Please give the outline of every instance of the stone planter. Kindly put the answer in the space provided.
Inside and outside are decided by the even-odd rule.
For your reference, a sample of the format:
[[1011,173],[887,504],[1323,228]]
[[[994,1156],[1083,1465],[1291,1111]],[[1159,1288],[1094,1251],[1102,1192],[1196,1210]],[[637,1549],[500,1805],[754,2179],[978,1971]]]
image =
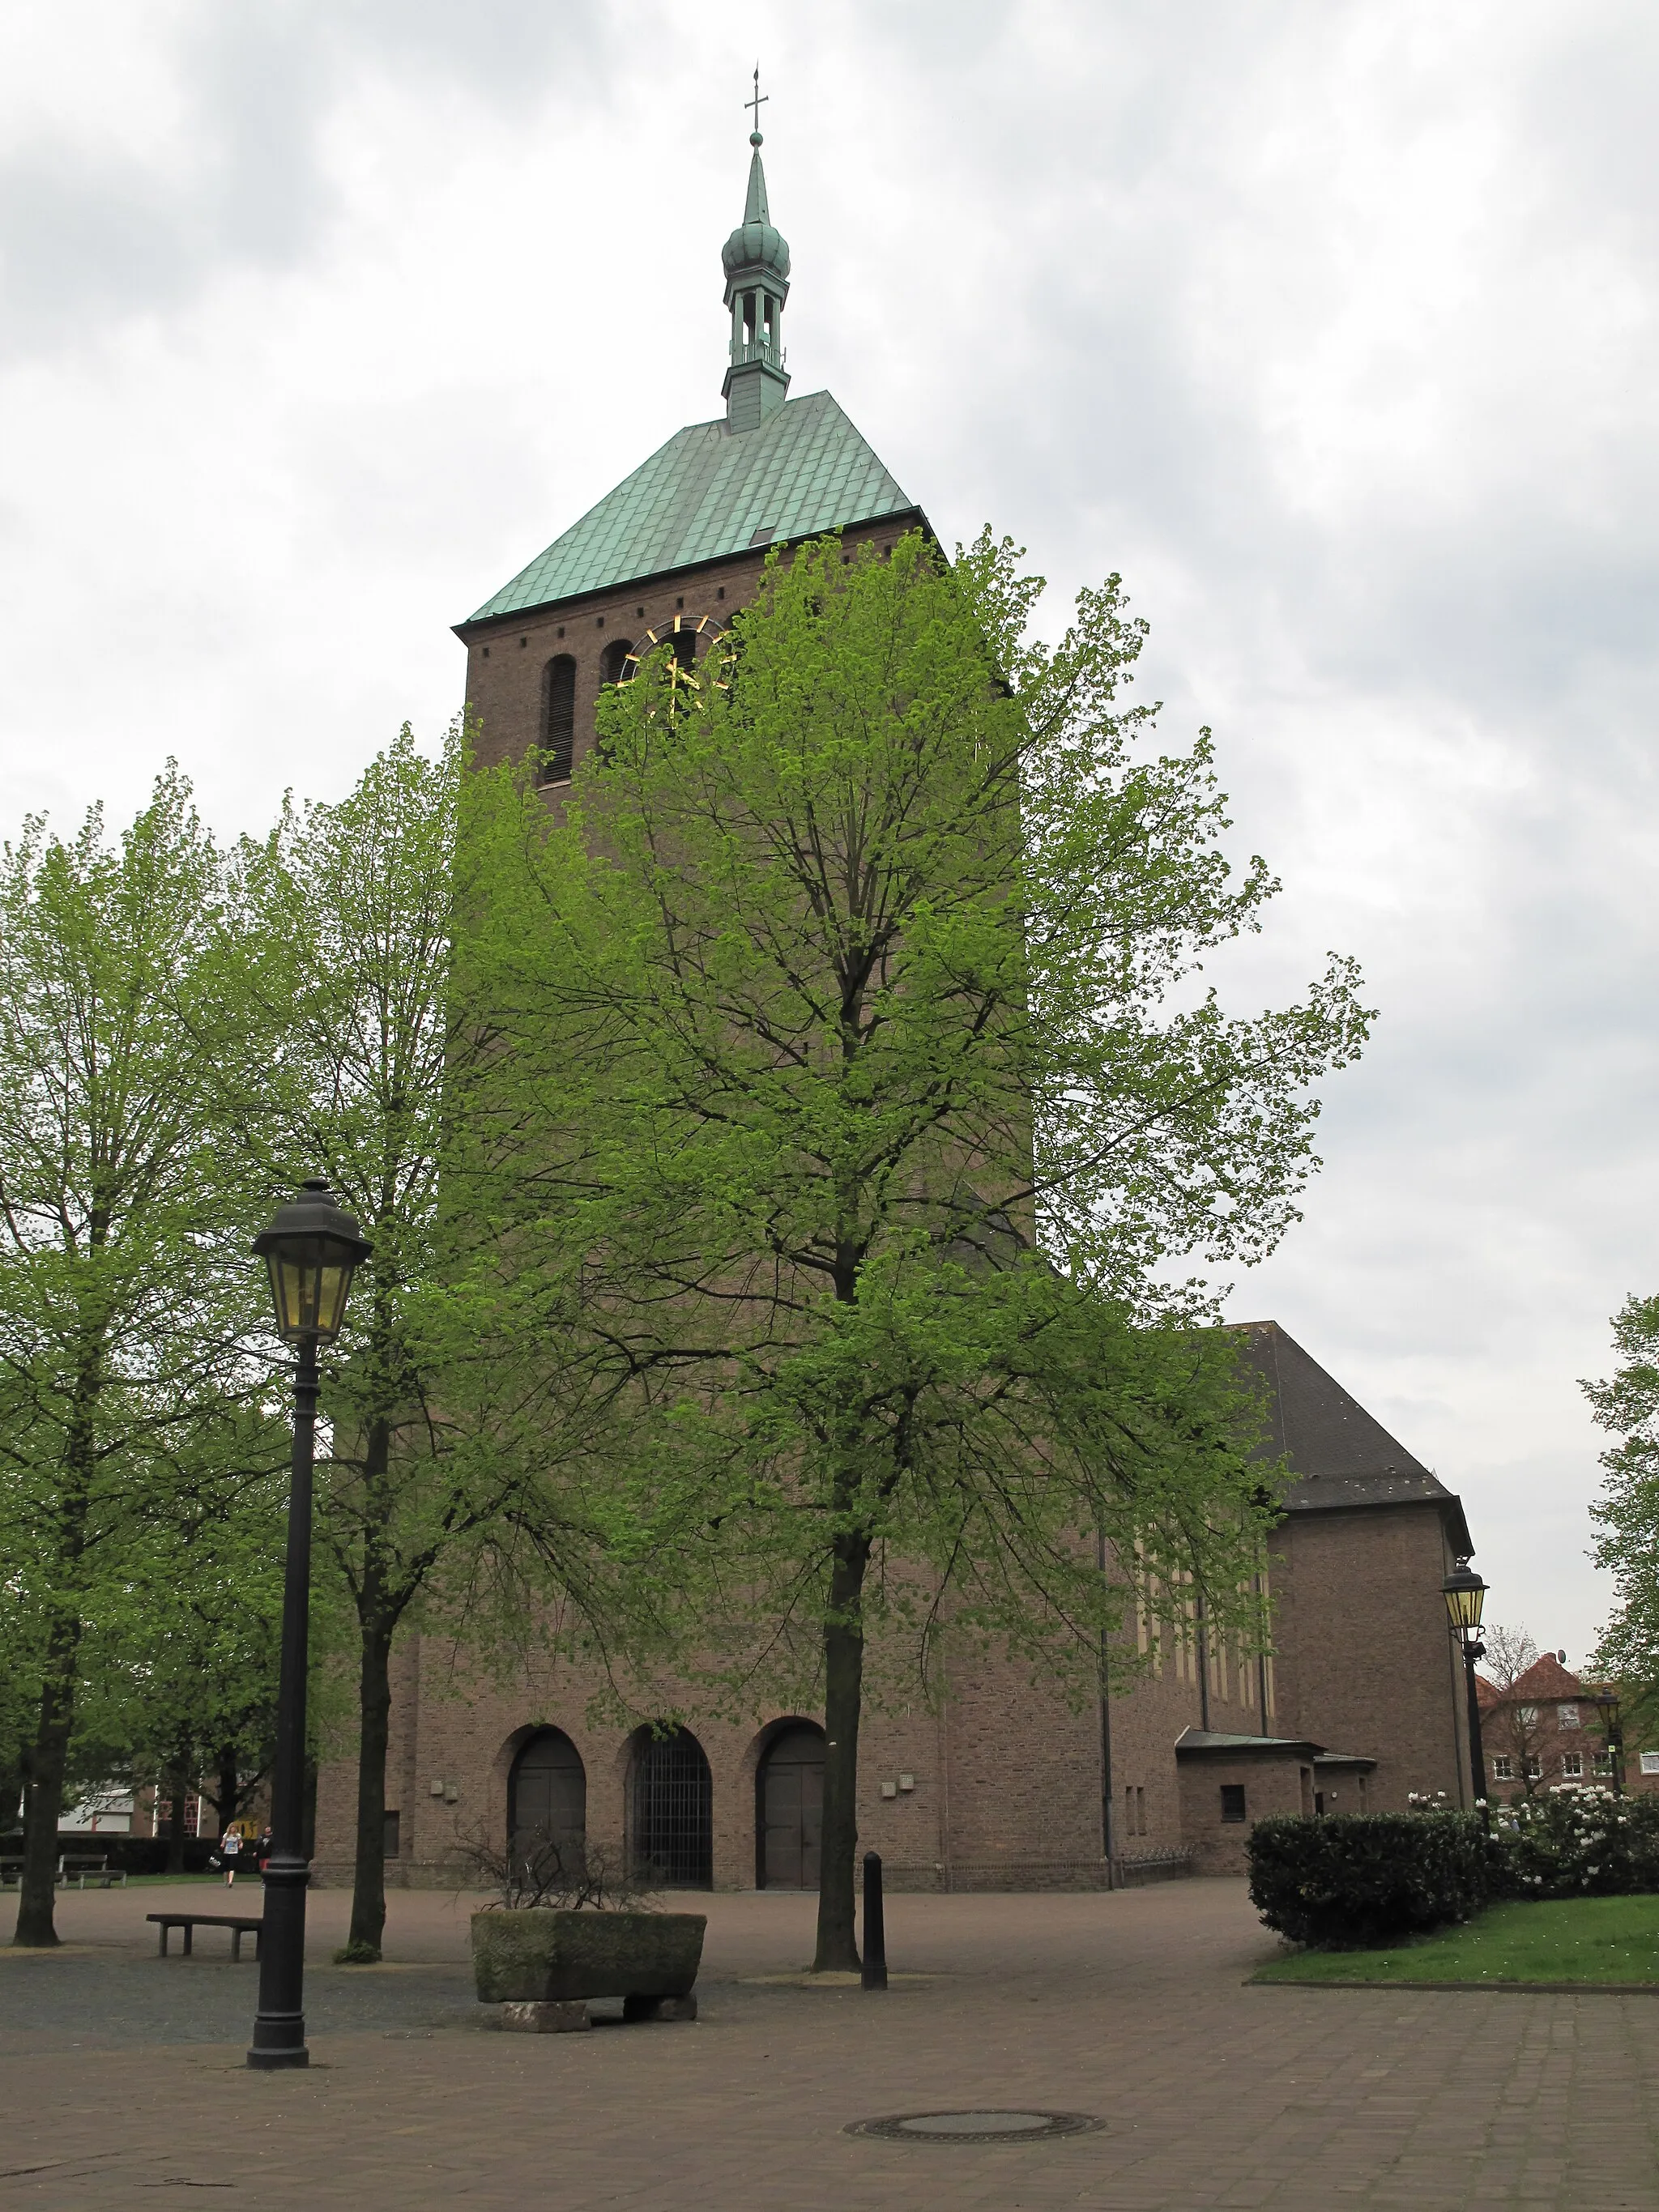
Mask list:
[[566,2003],[589,1998],[617,1997],[635,2001],[628,2010],[638,2015],[665,2000],[687,1999],[696,1979],[707,1922],[702,1914],[531,1909],[477,1911],[471,1917],[471,1942],[477,1997],[491,2004]]

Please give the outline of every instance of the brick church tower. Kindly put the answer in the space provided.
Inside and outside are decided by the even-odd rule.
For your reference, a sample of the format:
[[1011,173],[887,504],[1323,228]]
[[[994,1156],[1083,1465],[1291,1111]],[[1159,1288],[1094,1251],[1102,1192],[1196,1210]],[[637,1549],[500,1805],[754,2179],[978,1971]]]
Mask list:
[[[866,1713],[860,1735],[858,1828],[898,1888],[1096,1888],[1194,1872],[1239,1873],[1249,1824],[1267,1813],[1404,1809],[1413,1791],[1472,1795],[1462,1662],[1448,1632],[1443,1578],[1474,1548],[1460,1501],[1281,1328],[1266,1322],[1239,1332],[1240,1355],[1260,1377],[1272,1415],[1271,1452],[1293,1476],[1264,1578],[1275,1610],[1272,1656],[1214,1644],[1189,1600],[1184,1620],[1162,1621],[1132,1606],[1118,1639],[1129,1677],[1084,1707],[1005,1653],[964,1649],[939,1671],[935,1696],[908,1695]],[[693,672],[721,625],[756,592],[768,550],[832,532],[881,545],[926,520],[827,391],[792,398],[781,334],[790,269],[787,243],[771,222],[757,131],[743,219],[722,250],[730,337],[722,416],[683,428],[460,625],[483,761],[531,759],[553,810],[592,739],[599,690],[625,677],[631,654],[666,643]],[[385,1832],[392,1883],[454,1887],[466,1838],[544,1833],[643,1859],[675,1887],[814,1887],[817,1879],[823,1735],[821,1715],[758,1703],[747,1713],[701,1705],[696,1683],[662,1683],[662,1708],[682,1720],[629,1726],[610,1717],[598,1668],[536,1650],[533,1633],[514,1680],[473,1673],[467,1652],[413,1626],[395,1650]],[[356,1826],[355,1764],[328,1759],[319,1774],[315,1871],[322,1881],[349,1879]]]
[[623,675],[631,654],[666,642],[690,667],[733,612],[755,595],[767,549],[834,532],[886,543],[926,520],[827,390],[791,398],[781,331],[790,264],[788,245],[770,218],[759,130],[755,131],[744,216],[722,248],[730,335],[723,416],[684,427],[455,629],[468,648],[467,702],[483,764],[534,755],[538,779],[554,801],[592,740],[599,691]]

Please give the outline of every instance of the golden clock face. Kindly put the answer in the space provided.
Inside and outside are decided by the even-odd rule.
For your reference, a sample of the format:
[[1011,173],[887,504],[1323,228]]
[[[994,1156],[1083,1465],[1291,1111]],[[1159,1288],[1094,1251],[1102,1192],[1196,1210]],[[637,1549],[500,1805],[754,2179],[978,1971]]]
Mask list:
[[726,688],[723,673],[726,655],[714,650],[725,631],[725,624],[714,617],[677,614],[670,623],[646,631],[623,662],[618,684],[632,682],[645,659],[659,648],[667,648],[666,673],[673,688],[695,692],[708,685],[718,689]]

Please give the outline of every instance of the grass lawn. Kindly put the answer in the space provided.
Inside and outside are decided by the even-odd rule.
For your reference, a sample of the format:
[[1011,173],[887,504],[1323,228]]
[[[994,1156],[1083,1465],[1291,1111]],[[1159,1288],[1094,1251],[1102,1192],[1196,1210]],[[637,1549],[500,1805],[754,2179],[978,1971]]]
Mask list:
[[1642,1895],[1496,1905],[1469,1924],[1373,1951],[1319,1952],[1304,1950],[1268,1962],[1251,1978],[1257,1983],[1377,1984],[1431,1982],[1496,1984],[1525,1983],[1659,1984],[1659,1896]]

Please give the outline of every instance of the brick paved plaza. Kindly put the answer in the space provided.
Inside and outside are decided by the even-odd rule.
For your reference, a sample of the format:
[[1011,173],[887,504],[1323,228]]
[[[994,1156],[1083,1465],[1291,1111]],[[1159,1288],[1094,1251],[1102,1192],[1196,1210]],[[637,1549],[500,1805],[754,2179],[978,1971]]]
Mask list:
[[[198,2204],[202,2187],[235,2187],[266,2206],[416,2212],[445,2205],[709,2208],[709,2212],[885,2212],[885,2207],[1093,2207],[1167,2212],[1204,2207],[1528,2207],[1616,2212],[1659,2203],[1659,1999],[1252,1989],[1243,1978],[1272,1948],[1237,1882],[1206,1880],[1114,1895],[896,1897],[888,1903],[892,1966],[928,1976],[878,1996],[768,1981],[809,1955],[811,1900],[778,1893],[711,1896],[701,2021],[540,2038],[478,2033],[465,1966],[465,1899],[395,1893],[383,1968],[338,1971],[325,1962],[343,1933],[347,1898],[336,1890],[313,1899],[312,2072],[255,2075],[240,2064],[257,1973],[220,1957],[222,1936],[203,1935],[204,1955],[157,1960],[143,1912],[182,1898],[215,1910],[222,1893],[134,1890],[63,1899],[64,1955],[0,1955],[0,2208]],[[1027,2145],[895,2143],[846,2136],[847,2123],[881,2113],[985,2105],[1090,2112],[1104,2131]]]

